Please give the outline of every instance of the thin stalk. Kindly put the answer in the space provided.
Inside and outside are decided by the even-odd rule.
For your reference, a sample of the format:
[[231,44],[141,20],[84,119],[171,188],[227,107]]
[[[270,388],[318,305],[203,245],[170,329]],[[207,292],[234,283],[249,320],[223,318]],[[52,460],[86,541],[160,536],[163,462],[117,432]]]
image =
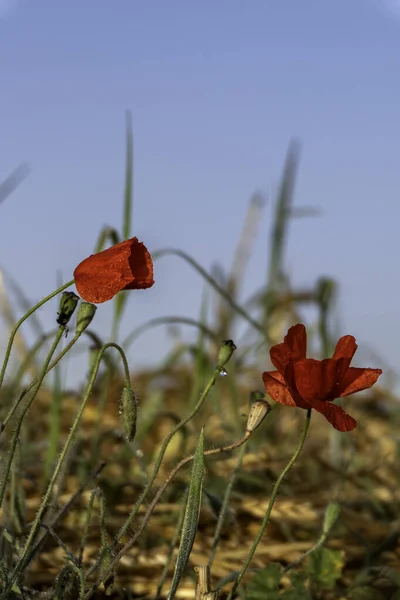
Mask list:
[[53,395],[50,409],[49,430],[48,435],[49,439],[49,443],[45,458],[44,473],[46,482],[48,481],[53,463],[57,455],[58,449],[58,445],[60,434],[62,401],[63,397],[60,367],[59,365],[54,372],[54,380]]
[[30,316],[38,309],[55,296],[67,288],[74,284],[74,280],[72,280],[67,283],[63,285],[49,295],[43,299],[32,308],[18,321],[14,327],[11,332],[2,367],[0,374],[0,389],[3,383],[7,366],[11,352],[11,350],[14,340],[19,328],[29,316]]
[[23,421],[39,390],[46,374],[52,357],[61,339],[65,329],[65,326],[60,326],[54,341],[51,347],[42,369],[41,373],[33,390],[32,395],[20,416],[12,438],[11,447],[8,455],[8,459],[1,484],[0,493],[0,507],[1,507],[4,499],[10,471],[20,433]]
[[257,536],[254,541],[249,554],[237,578],[228,595],[227,600],[232,600],[234,594],[237,588],[240,584],[251,562],[267,526],[276,498],[281,483],[286,475],[293,466],[299,455],[303,447],[306,438],[310,423],[311,415],[311,409],[307,409],[307,413],[306,422],[297,448],[292,457],[278,478],[273,488],[268,507]]
[[241,447],[236,466],[231,476],[225,492],[221,509],[219,514],[217,523],[207,565],[211,569],[215,556],[220,537],[221,532],[228,507],[229,500],[232,492],[233,487],[242,464],[247,448],[245,444],[241,446]]
[[191,265],[194,269],[198,271],[203,278],[221,295],[231,307],[255,329],[262,334],[263,338],[266,339],[267,335],[263,327],[248,314],[242,307],[232,300],[230,295],[222,286],[218,284],[216,280],[207,273],[194,259],[184,252],[178,249],[172,248],[166,248],[152,253],[153,261],[166,255],[175,255],[182,258]]
[[[133,536],[128,541],[110,563],[106,571],[105,570],[98,580],[92,587],[85,596],[85,600],[89,600],[93,595],[98,587],[110,576],[124,554],[130,550],[144,530],[154,510],[165,491],[168,486],[182,467],[190,462],[195,458],[195,453],[181,460],[170,473],[161,488],[157,491],[146,512],[138,528]],[[241,439],[229,445],[204,451],[203,456],[209,456],[216,455],[225,452],[229,452],[241,446],[248,440],[253,432],[247,430]]]
[[175,428],[171,431],[165,439],[162,445],[159,453],[151,476],[147,484],[135,505],[132,511],[119,531],[116,536],[114,544],[114,548],[117,546],[123,536],[127,531],[137,514],[141,505],[146,498],[158,474],[164,455],[171,440],[176,433],[180,430],[194,417],[201,407],[221,373],[220,369],[218,366],[214,371],[198,401],[191,412],[184,420],[177,424]]
[[[107,464],[103,462],[98,465],[98,466],[87,478],[80,486],[71,496],[68,500],[54,517],[51,521],[48,526],[49,527],[54,529],[55,527],[67,513],[70,508],[75,501],[81,495],[85,488],[92,479],[96,479]],[[48,530],[45,530],[44,534],[37,541],[35,545],[32,549],[26,561],[26,565],[28,565],[37,553],[45,540],[48,534]]]
[[[8,423],[24,397],[28,393],[33,389],[38,382],[40,378],[37,378],[27,386],[13,404],[4,420],[0,425],[0,435],[2,434]],[[81,334],[79,334],[74,336],[74,337],[60,353],[50,364],[47,369],[46,374],[50,372],[61,360],[78,340]]]
[[5,600],[7,595],[16,579],[25,566],[27,557],[41,524],[41,521],[52,493],[53,488],[61,470],[63,464],[65,460],[85,408],[91,393],[99,368],[102,357],[104,353],[108,348],[112,347],[116,348],[119,352],[123,361],[126,380],[126,387],[130,386],[129,371],[129,367],[125,356],[121,348],[116,343],[108,343],[103,346],[99,352],[92,372],[87,387],[85,394],[77,414],[70,430],[70,432],[56,465],[52,476],[35,518],[19,560],[17,564],[6,588],[1,598]]

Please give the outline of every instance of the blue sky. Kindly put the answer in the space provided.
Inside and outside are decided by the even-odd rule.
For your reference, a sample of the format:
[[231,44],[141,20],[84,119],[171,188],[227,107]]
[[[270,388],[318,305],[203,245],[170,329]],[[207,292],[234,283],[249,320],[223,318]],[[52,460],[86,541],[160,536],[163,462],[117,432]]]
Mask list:
[[[399,320],[400,190],[400,0],[257,0],[181,1],[95,0],[56,2],[49,0],[0,0],[1,134],[0,181],[25,159],[32,165],[31,175],[1,207],[0,264],[13,274],[33,301],[53,290],[59,275],[69,280],[77,263],[92,252],[101,226],[121,224],[124,165],[124,112],[132,109],[135,141],[135,184],[134,233],[152,250],[172,245],[186,251],[208,269],[217,261],[228,269],[243,223],[249,197],[258,189],[271,199],[278,184],[288,143],[294,135],[304,142],[294,205],[316,205],[323,217],[292,222],[286,263],[296,285],[308,285],[322,273],[339,279],[341,286],[340,308],[342,333],[353,333],[361,345],[373,349],[394,369],[400,362]],[[146,319],[165,314],[198,315],[203,283],[185,264],[172,257],[157,262],[153,289],[132,296],[124,328],[127,332]],[[265,281],[271,201],[264,212],[246,282],[245,298]],[[131,359],[134,366],[165,353],[165,335],[157,329],[140,340]],[[110,307],[100,306],[96,319],[101,332],[109,328]],[[49,327],[51,314],[47,308],[40,313]]]

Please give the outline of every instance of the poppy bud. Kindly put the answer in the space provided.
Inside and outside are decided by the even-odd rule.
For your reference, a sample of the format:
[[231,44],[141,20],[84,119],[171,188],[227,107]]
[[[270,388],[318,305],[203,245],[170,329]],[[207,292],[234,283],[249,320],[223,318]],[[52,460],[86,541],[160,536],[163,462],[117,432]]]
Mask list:
[[86,302],[82,302],[79,307],[77,316],[76,335],[81,335],[85,329],[89,326],[95,315],[97,308],[94,304]]
[[137,401],[134,393],[131,388],[124,387],[122,394],[120,406],[120,412],[125,428],[127,435],[128,441],[133,442],[136,432],[137,408]]
[[325,512],[323,527],[323,533],[327,535],[334,525],[340,513],[340,505],[336,502],[329,502]]
[[261,424],[265,417],[271,409],[271,407],[267,401],[263,400],[258,400],[252,404],[249,412],[247,424],[246,429],[248,432],[252,432]]
[[79,298],[74,292],[63,292],[60,302],[58,315],[57,322],[60,326],[65,327],[68,323],[74,312],[76,308]]
[[222,342],[218,357],[218,367],[222,369],[229,361],[232,355],[236,349],[236,346],[232,340],[226,340]]

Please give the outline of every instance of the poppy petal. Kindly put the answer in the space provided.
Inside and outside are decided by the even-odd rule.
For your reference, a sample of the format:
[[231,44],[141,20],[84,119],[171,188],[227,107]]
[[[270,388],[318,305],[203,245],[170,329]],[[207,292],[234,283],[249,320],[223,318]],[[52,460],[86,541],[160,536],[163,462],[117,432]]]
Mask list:
[[357,426],[357,421],[353,418],[340,407],[330,402],[314,402],[313,407],[316,411],[324,415],[330,424],[336,429],[342,432],[346,432],[351,431]]
[[131,272],[134,278],[124,289],[145,289],[150,287],[154,284],[153,273],[153,264],[151,256],[144,244],[138,241],[136,237],[131,240],[129,263]]
[[306,357],[306,349],[307,339],[305,326],[301,324],[297,324],[297,325],[290,327],[284,339],[283,343],[273,346],[270,350],[270,354],[271,362],[280,373],[284,375],[286,367],[290,362],[302,359]]
[[274,401],[290,406],[297,406],[297,405],[284,382],[283,376],[277,371],[272,371],[268,372],[264,372],[262,376],[266,391],[271,397]]
[[340,392],[338,397],[343,397],[372,387],[382,373],[382,369],[360,368],[350,367],[347,371],[340,386]]
[[273,365],[283,376],[286,368],[289,363],[290,363],[291,359],[290,351],[286,345],[286,344],[282,343],[274,346],[270,349],[270,358]]
[[355,340],[354,336],[348,335],[341,337],[338,341],[336,345],[335,351],[332,358],[335,359],[346,358],[350,363],[358,347]]
[[302,324],[297,324],[291,327],[290,327],[284,339],[284,344],[289,348],[292,360],[297,360],[306,358],[307,340],[306,327]]
[[101,303],[111,299],[120,291],[127,289],[144,289],[153,285],[153,264],[150,254],[144,245],[135,238],[132,238],[96,254],[89,256],[77,266],[74,272],[75,283],[78,293],[86,302]]
[[293,363],[294,379],[295,386],[299,396],[313,407],[315,402],[324,401],[332,395],[335,397],[335,388],[337,384],[338,370],[338,361],[331,359],[325,359],[321,361],[313,359],[304,359]]

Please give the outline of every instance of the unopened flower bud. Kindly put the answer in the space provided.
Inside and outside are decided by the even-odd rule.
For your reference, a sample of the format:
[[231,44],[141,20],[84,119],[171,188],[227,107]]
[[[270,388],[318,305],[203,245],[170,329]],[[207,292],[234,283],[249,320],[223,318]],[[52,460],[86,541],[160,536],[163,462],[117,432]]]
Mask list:
[[261,424],[265,417],[271,409],[271,407],[267,401],[263,400],[258,400],[253,403],[250,409],[246,429],[247,431],[252,432]]
[[63,292],[60,302],[58,315],[57,322],[59,325],[65,327],[68,323],[74,312],[76,308],[79,298],[74,292]]
[[94,304],[86,302],[82,302],[79,307],[77,316],[76,335],[81,335],[83,332],[89,325],[93,319],[96,312],[97,308]]
[[340,505],[336,502],[331,501],[328,505],[325,512],[323,527],[323,533],[326,534],[331,530],[340,514]]
[[124,387],[122,394],[120,406],[120,410],[122,419],[127,434],[128,442],[133,442],[136,432],[137,408],[137,401],[134,393],[131,388]]
[[236,349],[236,346],[232,340],[226,340],[222,342],[218,357],[218,367],[222,369],[229,361],[232,355]]

